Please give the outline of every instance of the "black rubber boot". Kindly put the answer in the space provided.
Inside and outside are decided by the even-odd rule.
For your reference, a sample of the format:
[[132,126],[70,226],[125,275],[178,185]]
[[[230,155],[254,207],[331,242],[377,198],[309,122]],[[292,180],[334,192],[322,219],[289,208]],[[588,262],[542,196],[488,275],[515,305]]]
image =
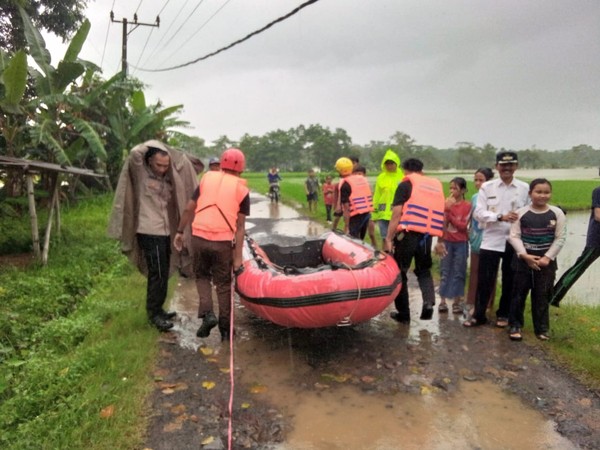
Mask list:
[[[220,322],[219,326],[219,330],[221,335],[221,341],[229,341],[231,338],[230,328],[228,324],[223,324],[223,326]],[[234,337],[235,335],[235,329],[234,331]]]
[[218,320],[213,312],[209,312],[204,316],[202,324],[197,331],[196,335],[201,338],[205,338],[209,336],[211,330],[218,324]]
[[390,317],[394,320],[400,323],[405,324],[410,324],[410,317],[403,315],[398,312],[394,311],[390,312]]
[[166,320],[169,320],[175,318],[177,314],[176,312],[172,311],[166,312],[168,311],[162,310],[161,310],[158,315],[162,318]]
[[173,328],[174,324],[168,320],[167,320],[159,315],[149,318],[149,322],[154,326],[160,331],[165,332]]

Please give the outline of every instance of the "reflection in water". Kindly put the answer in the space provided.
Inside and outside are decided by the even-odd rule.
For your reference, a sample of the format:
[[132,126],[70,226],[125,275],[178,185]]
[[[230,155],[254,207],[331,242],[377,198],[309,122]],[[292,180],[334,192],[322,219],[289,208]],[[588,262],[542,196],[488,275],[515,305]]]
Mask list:
[[[402,394],[389,397],[361,394],[357,388],[346,386],[324,391],[304,393],[295,399],[297,403],[293,406],[294,428],[286,441],[277,449],[288,450],[370,449],[377,450],[416,449],[541,449],[571,449],[576,447],[553,430],[553,425],[537,412],[523,409],[523,404],[515,397],[507,397],[498,386],[488,382],[464,382],[459,391],[449,399],[432,395],[425,396]],[[509,432],[498,432],[498,424]]]
[[[284,443],[277,450],[365,449],[370,450],[414,449],[571,449],[576,447],[553,430],[553,423],[544,419],[540,413],[526,406],[516,396],[508,395],[499,385],[489,382],[477,381],[471,382],[461,381],[455,393],[438,392],[433,388],[418,392],[420,387],[430,385],[426,377],[417,373],[407,376],[403,382],[416,388],[414,393],[399,392],[392,395],[379,394],[376,390],[364,390],[348,381],[339,383],[331,381],[312,386],[296,384],[293,380],[308,379],[321,367],[321,359],[339,359],[343,368],[345,359],[352,357],[351,342],[370,334],[364,327],[361,332],[346,328],[330,331],[298,332],[257,323],[247,329],[251,333],[261,330],[266,335],[256,335],[237,346],[236,359],[242,381],[250,385],[256,383],[267,387],[263,395],[293,418],[293,426]],[[422,344],[429,345],[433,336],[426,329],[417,330]],[[511,434],[498,433],[498,423]],[[322,356],[317,348],[319,343],[325,347]],[[409,327],[393,327],[400,331]]]
[[279,204],[277,203],[270,203],[269,206],[269,218],[274,219],[279,219]]

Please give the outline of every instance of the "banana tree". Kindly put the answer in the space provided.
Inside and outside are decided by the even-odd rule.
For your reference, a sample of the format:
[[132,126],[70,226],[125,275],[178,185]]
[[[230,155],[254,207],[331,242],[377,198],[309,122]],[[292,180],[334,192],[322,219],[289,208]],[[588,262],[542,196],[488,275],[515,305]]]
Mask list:
[[43,152],[35,156],[40,159],[61,164],[72,165],[69,155],[81,150],[83,142],[90,153],[100,160],[106,160],[106,152],[101,139],[93,124],[86,120],[84,112],[86,104],[81,97],[72,93],[69,89],[85,73],[93,73],[101,70],[95,64],[77,58],[90,30],[90,23],[86,19],[72,39],[63,58],[55,68],[51,63],[51,56],[40,33],[34,26],[24,10],[20,9],[30,55],[39,68],[28,69],[35,82],[36,96],[27,105],[30,123],[30,134],[33,144]]
[[[23,125],[25,121],[25,112],[21,105],[22,100],[25,92],[27,80],[27,60],[25,51],[17,51],[12,57],[0,49],[0,153],[13,157],[17,157],[23,135]],[[7,196],[12,197],[21,190],[20,182],[21,178],[9,171],[5,181]]]

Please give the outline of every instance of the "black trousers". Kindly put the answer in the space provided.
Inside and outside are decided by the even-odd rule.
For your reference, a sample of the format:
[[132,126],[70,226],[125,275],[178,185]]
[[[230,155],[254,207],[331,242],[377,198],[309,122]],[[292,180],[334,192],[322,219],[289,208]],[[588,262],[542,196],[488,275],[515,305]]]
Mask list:
[[524,312],[527,295],[531,292],[531,302],[532,318],[535,335],[546,334],[549,330],[549,299],[552,294],[556,271],[557,266],[556,261],[552,261],[548,266],[535,270],[530,269],[527,264],[515,257],[513,264],[514,272],[514,284],[513,295],[510,308],[509,325],[513,327],[523,328],[524,324]]
[[435,293],[433,281],[431,274],[432,260],[431,256],[432,236],[410,231],[405,233],[400,241],[397,240],[397,235],[394,239],[394,258],[401,272],[402,284],[401,290],[395,300],[395,305],[401,320],[410,320],[410,311],[407,281],[407,274],[414,258],[415,267],[414,272],[417,277],[423,300],[423,309],[428,309],[433,308],[435,301]]
[[146,309],[149,318],[153,318],[162,311],[163,305],[167,296],[170,262],[171,249],[170,236],[161,236],[141,234],[137,234],[138,243],[143,252],[148,269],[147,284]]
[[479,258],[478,278],[474,318],[479,322],[483,322],[487,320],[486,313],[487,306],[494,287],[497,277],[500,260],[502,260],[502,277],[501,296],[498,308],[496,312],[496,318],[509,318],[513,281],[513,270],[511,266],[514,250],[510,244],[506,243],[505,251],[501,252],[489,250],[480,249]]

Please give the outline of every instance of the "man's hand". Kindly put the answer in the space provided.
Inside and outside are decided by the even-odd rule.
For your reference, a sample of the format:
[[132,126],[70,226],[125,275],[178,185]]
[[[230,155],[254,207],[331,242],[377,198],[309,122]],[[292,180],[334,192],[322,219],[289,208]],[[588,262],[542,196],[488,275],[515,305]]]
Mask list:
[[237,255],[234,255],[233,258],[232,266],[234,273],[238,271],[241,266],[242,266],[243,262],[241,257]]
[[392,253],[393,247],[392,249],[392,244],[391,239],[390,239],[386,237],[383,242],[383,251],[387,253]]
[[442,258],[443,258],[448,255],[447,250],[447,249],[444,243],[445,242],[437,242],[434,248],[434,253]]
[[175,236],[173,243],[175,249],[180,252],[183,250],[183,234],[178,232]]
[[511,211],[504,215],[503,216],[502,221],[508,222],[512,223],[518,220],[519,217],[517,213],[513,211]]

